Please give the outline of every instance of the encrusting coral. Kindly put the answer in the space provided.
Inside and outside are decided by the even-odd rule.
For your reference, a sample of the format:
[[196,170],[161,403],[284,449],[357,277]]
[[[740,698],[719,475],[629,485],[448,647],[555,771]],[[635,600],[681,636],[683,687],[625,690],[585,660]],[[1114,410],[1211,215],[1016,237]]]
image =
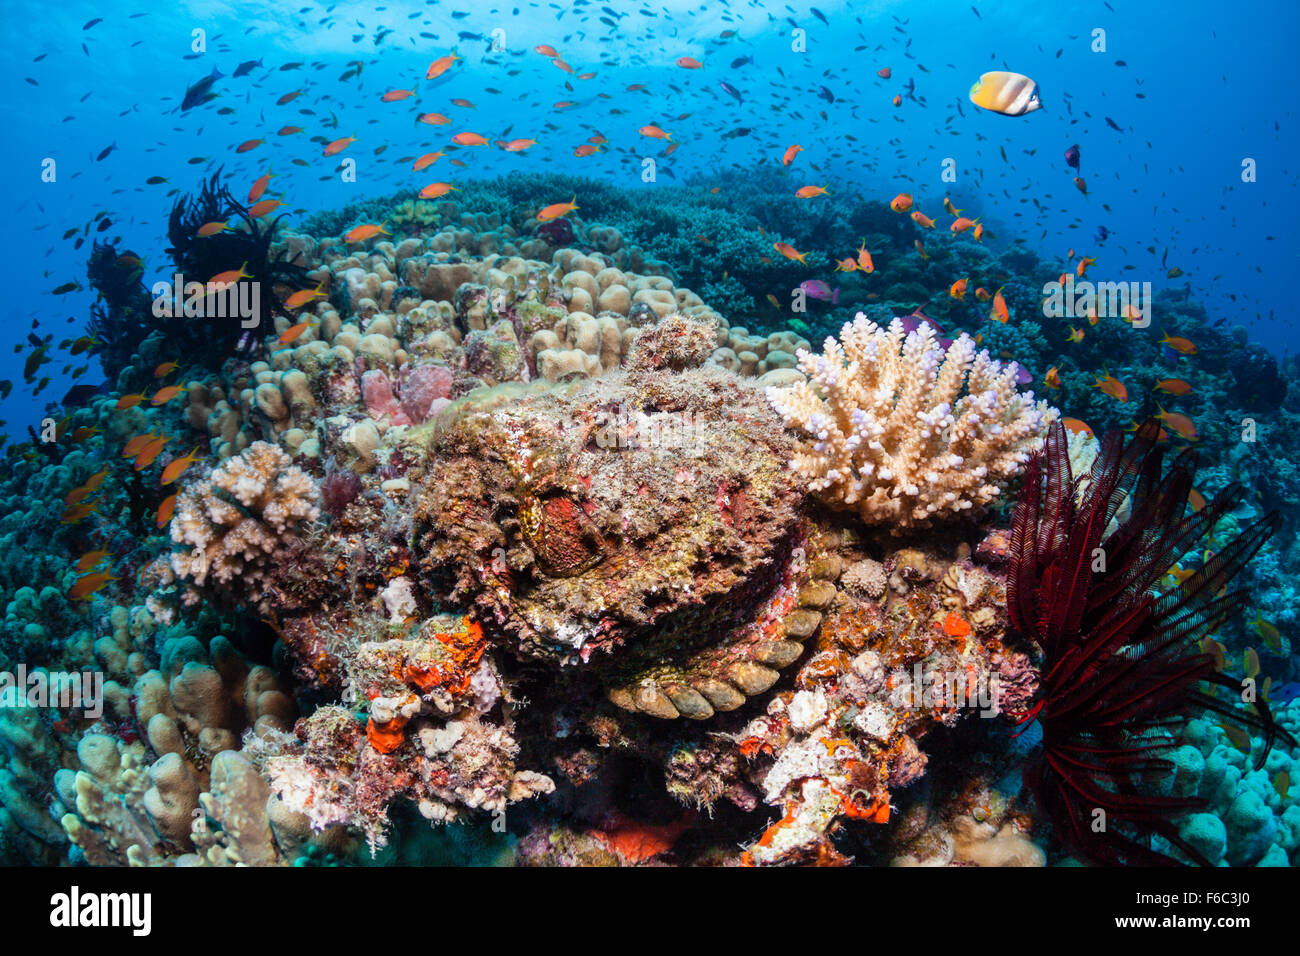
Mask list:
[[945,347],[927,323],[908,333],[899,318],[884,330],[861,314],[843,327],[840,342],[828,337],[821,356],[799,350],[799,367],[811,380],[768,389],[769,400],[787,422],[813,438],[795,455],[791,466],[829,503],[854,510],[869,524],[890,524],[897,529],[924,523],[937,515],[988,505],[1040,444],[1046,427],[1058,417],[1054,409],[1017,389],[1018,366],[994,361],[964,333]]

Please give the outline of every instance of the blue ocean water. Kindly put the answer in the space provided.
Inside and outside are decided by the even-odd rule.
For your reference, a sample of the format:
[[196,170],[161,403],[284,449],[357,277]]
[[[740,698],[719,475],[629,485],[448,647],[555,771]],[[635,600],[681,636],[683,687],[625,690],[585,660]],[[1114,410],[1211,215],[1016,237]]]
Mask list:
[[[171,190],[194,191],[218,166],[236,181],[251,181],[268,170],[294,219],[427,181],[398,157],[420,156],[462,129],[496,139],[506,132],[538,144],[520,154],[490,148],[464,148],[454,177],[492,177],[513,171],[571,171],[630,188],[655,188],[642,182],[642,159],[664,143],[638,136],[637,129],[655,123],[680,146],[661,160],[658,183],[778,162],[788,145],[800,143],[807,183],[887,200],[901,190],[934,213],[943,195],[973,210],[1002,241],[1021,239],[1039,254],[1063,257],[1070,247],[1098,257],[1097,276],[1184,289],[1251,338],[1284,355],[1294,344],[1286,309],[1296,256],[1295,90],[1298,68],[1287,47],[1300,11],[1284,2],[1252,2],[1224,17],[1221,4],[1193,0],[1172,17],[1166,4],[1085,2],[1066,7],[1011,0],[984,7],[961,2],[501,4],[488,10],[454,3],[186,4],[171,9],[16,3],[6,39],[4,124],[15,136],[3,155],[6,260],[16,280],[9,299],[11,340],[18,345],[33,321],[62,337],[79,335],[94,293],[50,291],[67,281],[82,280],[89,240],[120,237],[121,246],[141,253],[148,281],[167,272],[165,230]],[[1038,82],[1044,108],[1019,118],[978,111],[967,99],[969,87],[986,70],[1020,71]],[[19,385],[0,414],[20,435],[71,382],[54,367],[54,381],[40,397]],[[345,182],[311,137],[357,136],[347,155],[357,161],[355,182]],[[186,89],[217,69],[216,99],[188,112],[178,111]],[[1073,143],[1080,151],[1088,197],[1076,191],[1062,153]],[[455,48],[463,59],[432,83],[423,78],[430,62]],[[610,140],[606,153],[576,159],[572,151],[596,131]],[[24,355],[6,350],[0,376],[21,383]],[[97,213],[113,223],[90,235],[81,251],[72,244]],[[554,66],[536,47],[552,45],[575,73]],[[420,112],[447,114],[450,127],[416,124]],[[416,90],[415,98],[384,104],[388,90]],[[265,144],[240,155],[238,144],[260,138]],[[1254,182],[1243,182],[1243,163],[1254,160]],[[44,181],[47,159],[56,163],[54,182]],[[276,136],[283,126],[302,126],[302,134]],[[703,65],[691,70],[675,65],[682,56]],[[231,76],[248,59],[264,65]],[[453,98],[470,100],[474,110],[450,106]]]

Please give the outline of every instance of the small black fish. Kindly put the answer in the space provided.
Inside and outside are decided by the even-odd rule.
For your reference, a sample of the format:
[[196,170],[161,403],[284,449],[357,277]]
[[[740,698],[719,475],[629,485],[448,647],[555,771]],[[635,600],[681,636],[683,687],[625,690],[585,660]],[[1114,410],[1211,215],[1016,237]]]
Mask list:
[[114,143],[100,152],[97,157],[97,161],[101,161],[106,158],[109,154],[117,148],[115,141]]
[[254,69],[262,66],[262,59],[241,62],[231,76],[235,78],[248,74]]
[[215,81],[223,76],[215,66],[211,73],[198,81],[187,89],[180,108],[183,113],[194,107],[209,101],[216,96],[211,91]]
[[99,385],[81,384],[74,386],[68,390],[62,400],[62,405],[70,407],[83,405],[93,397],[106,389],[108,382]]
[[740,57],[732,61],[731,66],[732,69],[737,69],[748,64],[752,65],[754,62],[754,58],[752,54],[751,55]]
[[829,26],[829,22],[826,17],[821,11],[814,7],[810,8],[810,12],[825,24]]
[[83,31],[87,30],[99,23],[102,22],[102,18],[94,18],[86,23],[83,27]]
[[1110,117],[1105,117],[1106,124],[1115,130],[1122,132],[1122,128]]
[[831,103],[834,103],[834,95],[826,86],[820,86],[817,94],[819,98]]

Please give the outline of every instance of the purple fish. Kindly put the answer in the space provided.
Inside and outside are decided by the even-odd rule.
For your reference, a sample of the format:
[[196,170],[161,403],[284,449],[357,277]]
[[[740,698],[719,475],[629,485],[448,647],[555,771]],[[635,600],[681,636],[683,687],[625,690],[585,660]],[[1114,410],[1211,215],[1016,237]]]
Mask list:
[[906,333],[910,334],[918,330],[923,322],[930,325],[936,333],[936,342],[942,351],[946,352],[953,343],[952,339],[945,338],[940,335],[944,330],[938,323],[926,316],[920,315],[919,312],[911,315],[898,317]]
[[1067,163],[1072,169],[1079,170],[1081,156],[1079,146],[1076,144],[1068,148],[1065,152],[1065,159]]
[[1016,374],[1017,383],[1021,385],[1027,385],[1032,383],[1033,377],[1029,371],[1024,366],[1017,362],[1015,362]]
[[830,301],[832,305],[838,305],[839,287],[832,290],[828,283],[822,280],[806,280],[801,282],[799,287],[806,295],[819,300]]

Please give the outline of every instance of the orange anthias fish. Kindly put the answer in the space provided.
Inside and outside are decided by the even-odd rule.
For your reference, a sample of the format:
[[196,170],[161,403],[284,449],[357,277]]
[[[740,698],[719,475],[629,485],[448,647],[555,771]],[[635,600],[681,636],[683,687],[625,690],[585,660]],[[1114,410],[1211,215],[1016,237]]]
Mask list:
[[374,237],[378,235],[390,235],[382,224],[363,224],[355,227],[343,236],[344,241],[348,243],[363,241]]
[[451,120],[444,115],[436,112],[430,112],[422,114],[418,118],[418,122],[428,125],[451,125]]
[[83,486],[74,489],[65,496],[63,503],[67,506],[73,506],[81,502],[91,494],[94,493],[92,489]]
[[827,191],[825,187],[806,186],[797,190],[795,195],[799,198],[811,198],[817,196],[826,195]]
[[950,227],[951,232],[958,234],[962,233],[976,225],[975,221],[965,217],[959,217],[954,221]]
[[415,95],[415,89],[408,90],[396,89],[386,93],[381,97],[381,101],[387,103],[400,101],[411,97]]
[[1003,324],[1007,324],[1009,320],[1009,309],[1002,294],[1001,286],[995,293],[993,297],[990,318]]
[[188,391],[188,389],[179,385],[171,385],[163,388],[156,392],[151,401],[151,405],[155,406],[160,406],[166,403],[178,395]]
[[1053,389],[1061,389],[1061,384],[1058,367],[1054,366],[1047,371],[1044,380],[1044,386]]
[[640,135],[650,138],[662,139],[671,141],[671,135],[657,126],[653,125],[647,125],[640,128],[638,131]]
[[483,135],[473,132],[466,132],[456,133],[451,140],[458,145],[469,146],[487,145],[489,141]]
[[309,319],[297,323],[291,326],[282,333],[277,339],[277,344],[282,346],[290,344],[303,334],[308,329],[312,327],[313,322]]
[[993,297],[982,287],[978,287],[975,291],[975,296],[978,301],[988,301]]
[[557,56],[551,60],[553,65],[567,73],[572,74],[576,73],[575,72],[574,68],[561,58]]
[[805,149],[800,145],[796,144],[787,148],[782,159],[783,166],[789,166],[793,161],[799,152]]
[[1099,388],[1102,392],[1120,402],[1128,402],[1127,390],[1122,382],[1105,372],[1103,377],[1095,381],[1093,387]]
[[889,79],[892,74],[891,68],[885,67],[877,71],[878,76],[883,79]]
[[1092,428],[1084,422],[1076,418],[1067,417],[1060,419],[1063,425],[1069,432],[1080,433],[1089,436],[1093,436],[1094,432]]
[[357,141],[357,137],[354,135],[335,140],[326,145],[323,152],[324,156],[328,157],[336,154],[347,148],[348,146]]
[[155,523],[158,528],[163,528],[170,522],[175,510],[178,495],[174,493],[163,500],[158,509],[156,516]]
[[874,272],[874,265],[872,258],[865,245],[864,239],[858,253],[856,264],[859,270],[868,273]]
[[421,189],[418,195],[420,199],[429,199],[438,198],[445,195],[451,191],[457,191],[456,187],[449,183],[441,182],[436,182],[427,185]]
[[914,239],[914,246],[922,258],[928,260],[929,256],[924,247],[920,239]]
[[851,257],[840,260],[837,260],[835,271],[839,271],[850,272],[857,271],[858,265],[857,260]]
[[141,471],[150,466],[162,452],[170,439],[165,435],[157,438],[146,444],[135,458],[133,465],[134,471]]
[[806,264],[805,259],[807,254],[798,252],[794,247],[784,242],[778,242],[773,244],[773,248],[786,258],[800,262],[802,264]]
[[68,593],[68,597],[75,600],[88,600],[93,594],[111,581],[120,580],[107,572],[97,572],[79,579],[71,588]]
[[125,410],[137,406],[145,400],[146,394],[143,392],[133,394],[123,395],[114,406],[115,410]]
[[83,574],[89,571],[98,565],[109,556],[110,552],[106,550],[95,550],[82,555],[74,567],[76,571]]
[[913,221],[924,228],[934,228],[934,221],[919,210],[915,210],[910,214]]
[[220,273],[209,279],[207,285],[211,290],[219,291],[237,282],[242,278],[252,278],[251,274],[245,272],[247,261],[237,270],[228,270]]
[[901,193],[890,202],[890,208],[897,213],[905,213],[909,211],[913,204],[913,199],[911,195],[906,193]]
[[895,107],[899,107],[902,103],[902,99],[901,95],[897,94],[893,98],[892,103]]
[[421,171],[431,165],[444,155],[442,151],[424,154],[415,161],[412,168],[415,171]]
[[1070,334],[1067,337],[1067,343],[1077,343],[1083,341],[1085,335],[1084,330],[1070,326]]
[[158,433],[154,432],[149,432],[137,435],[128,440],[120,453],[120,457],[124,459],[129,458],[133,458],[150,442],[160,437]]
[[240,144],[236,149],[236,153],[243,153],[251,150],[260,145],[264,144],[265,140],[260,138],[248,140]]
[[249,208],[249,214],[254,218],[261,218],[268,215],[273,212],[279,207],[285,205],[283,201],[276,199],[267,199],[258,202]]
[[570,212],[579,208],[576,204],[576,194],[569,203],[557,203],[549,205],[541,210],[537,215],[537,220],[541,222],[549,222],[567,215]]
[[313,289],[306,289],[295,292],[285,301],[285,307],[289,309],[296,309],[303,306],[315,298],[324,297],[323,287],[324,279]]
[[586,157],[598,153],[600,150],[596,144],[586,143],[577,147],[572,154],[576,157]]
[[558,52],[550,45],[542,44],[534,48],[535,52],[551,58],[558,56]]
[[216,235],[229,229],[228,223],[223,222],[210,222],[202,225],[196,232],[197,237],[204,238]]
[[163,470],[160,480],[160,486],[164,486],[175,481],[193,464],[203,460],[197,455],[198,447],[197,444],[190,454],[182,458],[171,461]]
[[536,139],[516,139],[506,142],[499,142],[500,148],[508,152],[524,152],[533,146],[538,145]]
[[1188,441],[1197,441],[1199,437],[1194,424],[1189,417],[1180,413],[1167,412],[1158,404],[1159,413],[1155,417],[1160,420],[1173,431]]
[[92,492],[98,489],[109,474],[111,469],[106,465],[86,480],[81,487],[85,488]]
[[1096,257],[1082,257],[1079,262],[1076,269],[1076,275],[1079,279],[1084,277],[1088,268],[1096,263]]
[[255,202],[260,200],[265,191],[268,187],[272,174],[268,172],[255,181],[248,194],[248,202]]
[[60,523],[67,524],[75,524],[90,516],[98,507],[103,499],[96,499],[92,501],[79,504],[65,508],[60,519]]
[[1176,396],[1180,396],[1188,394],[1194,390],[1191,384],[1181,379],[1165,379],[1157,382],[1153,388],[1153,391],[1162,391],[1168,394]]
[[984,224],[977,222],[972,233],[972,236],[975,241],[980,242],[984,234]]
[[454,50],[451,54],[442,57],[432,62],[426,73],[426,79],[430,80],[442,75],[448,71],[457,61],[461,59]]
[[699,69],[704,65],[699,61],[691,57],[684,56],[679,58],[676,62],[679,67],[686,69]]
[[1185,337],[1171,336],[1165,331],[1164,336],[1158,344],[1168,345],[1172,350],[1184,355],[1189,355],[1196,354],[1198,350],[1194,343]]

